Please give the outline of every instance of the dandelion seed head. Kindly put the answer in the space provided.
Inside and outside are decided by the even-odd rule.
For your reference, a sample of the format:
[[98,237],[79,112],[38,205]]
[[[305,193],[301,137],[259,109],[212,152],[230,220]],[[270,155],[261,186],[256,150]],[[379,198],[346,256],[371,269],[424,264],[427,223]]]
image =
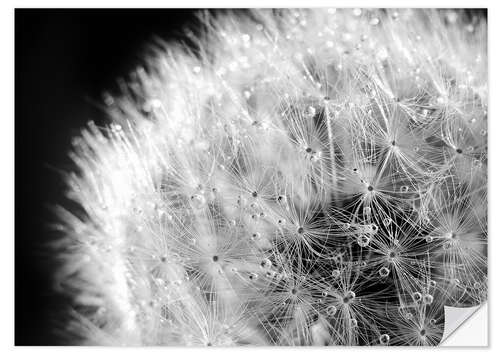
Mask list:
[[[281,9],[277,11],[251,10],[249,16],[234,12],[202,16],[201,32],[189,30],[186,36],[197,39],[195,52],[176,44],[163,44],[147,61],[147,68],[138,69],[122,94],[102,97],[112,119],[109,127],[99,128],[91,122],[75,142],[72,157],[80,172],[67,176],[71,199],[81,206],[84,215],[63,211],[59,214],[64,223],[67,263],[58,275],[94,332],[120,344],[214,346],[239,345],[438,345],[444,329],[444,306],[473,306],[485,301],[487,293],[487,122],[486,20],[478,18],[471,22],[459,10]],[[92,343],[87,328],[80,331]]]

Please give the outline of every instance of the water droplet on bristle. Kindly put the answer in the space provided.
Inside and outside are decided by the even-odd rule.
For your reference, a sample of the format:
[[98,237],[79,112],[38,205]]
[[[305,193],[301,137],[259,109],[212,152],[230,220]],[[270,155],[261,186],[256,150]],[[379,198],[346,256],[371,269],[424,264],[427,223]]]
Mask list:
[[379,269],[379,275],[382,277],[387,277],[389,275],[390,271],[387,267],[383,267]]
[[390,339],[389,335],[387,334],[382,334],[379,338],[380,343],[384,345],[387,345],[389,343]]
[[360,247],[364,247],[368,246],[370,242],[370,238],[366,235],[362,235],[357,238],[357,242]]
[[423,298],[423,302],[428,305],[432,303],[434,298],[433,297],[431,294],[425,294]]
[[197,209],[201,209],[205,205],[206,201],[204,196],[199,194],[195,194],[191,196],[191,202],[193,207]]
[[251,240],[258,240],[260,237],[260,233],[256,232],[251,235]]
[[326,312],[328,316],[332,316],[336,314],[337,310],[337,308],[333,305],[331,305],[326,308]]
[[267,259],[262,260],[260,264],[263,269],[268,269],[272,267],[272,263],[271,260],[270,260],[266,258]]
[[334,269],[331,274],[334,279],[338,278],[341,274],[340,270],[336,269]]
[[310,117],[312,117],[316,115],[316,109],[314,107],[310,106],[309,106],[306,111],[306,114]]

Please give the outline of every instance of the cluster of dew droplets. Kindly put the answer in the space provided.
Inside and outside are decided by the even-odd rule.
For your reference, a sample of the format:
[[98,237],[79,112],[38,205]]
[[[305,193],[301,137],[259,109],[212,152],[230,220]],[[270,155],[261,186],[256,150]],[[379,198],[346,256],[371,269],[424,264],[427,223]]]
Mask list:
[[[466,22],[454,11],[394,10],[355,9],[255,10],[251,20],[234,14],[207,21],[207,39],[199,58],[173,51],[159,56],[158,78],[139,71],[139,92],[120,101],[107,96],[106,103],[118,117],[107,140],[96,128],[86,132],[77,158],[85,177],[72,182],[74,193],[93,219],[83,229],[80,220],[70,217],[71,225],[78,225],[77,241],[98,240],[100,245],[85,243],[82,249],[94,267],[88,267],[100,295],[94,300],[84,295],[83,301],[105,301],[92,319],[115,340],[140,344],[158,333],[156,344],[186,343],[208,345],[250,343],[261,344],[400,345],[411,344],[416,325],[423,342],[438,342],[427,337],[441,328],[445,304],[463,306],[480,302],[486,290],[485,215],[478,197],[485,192],[486,148],[486,105],[482,101],[484,80],[481,41],[473,41],[486,26],[480,19]],[[138,111],[132,110],[135,97],[145,98]],[[460,61],[474,53],[474,61]],[[113,321],[112,310],[122,316]],[[453,58],[441,56],[444,48]],[[128,123],[138,116],[137,126]]]

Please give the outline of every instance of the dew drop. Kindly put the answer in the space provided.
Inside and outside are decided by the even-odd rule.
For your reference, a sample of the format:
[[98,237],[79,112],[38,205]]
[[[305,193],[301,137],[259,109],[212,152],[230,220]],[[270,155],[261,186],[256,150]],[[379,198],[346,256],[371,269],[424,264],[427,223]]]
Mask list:
[[428,304],[426,305],[432,304],[434,298],[433,297],[431,294],[425,294],[423,298],[423,300],[424,304]]
[[390,338],[388,334],[382,334],[379,338],[380,343],[384,345],[387,345],[389,342]]
[[381,269],[380,267],[379,274],[380,276],[385,278],[386,277],[389,275],[390,271],[387,267],[382,267]]
[[307,109],[306,114],[311,117],[315,116],[316,114],[316,109],[314,107],[310,106]]
[[260,266],[264,269],[268,269],[272,267],[272,263],[271,260],[270,260],[266,258],[267,259],[262,260],[260,264]]
[[387,218],[383,219],[383,225],[387,227],[388,226],[392,223],[392,219],[390,218]]
[[328,316],[332,316],[336,314],[337,310],[337,309],[334,305],[330,305],[326,308],[326,312]]
[[409,187],[405,185],[400,187],[400,192],[403,193],[407,193],[409,189]]
[[258,240],[260,237],[260,233],[256,232],[254,232],[253,234],[252,232],[251,239],[253,241]]
[[370,242],[370,238],[366,235],[362,235],[357,238],[357,242],[360,247],[364,247],[368,246]]
[[246,206],[247,202],[245,198],[240,196],[239,196],[237,200],[237,204],[241,207],[242,207]]
[[286,196],[282,195],[278,195],[276,199],[277,202],[281,204],[285,203],[286,201]]
[[350,303],[356,296],[354,292],[352,291],[348,291],[344,297],[343,300],[344,303]]
[[331,274],[334,279],[338,278],[338,276],[339,278],[341,274],[340,270],[336,269],[334,269]]
[[195,194],[191,196],[191,200],[192,204],[195,209],[202,209],[206,202],[205,197],[199,194]]
[[412,295],[413,300],[417,302],[421,300],[422,298],[422,294],[418,292],[414,292]]

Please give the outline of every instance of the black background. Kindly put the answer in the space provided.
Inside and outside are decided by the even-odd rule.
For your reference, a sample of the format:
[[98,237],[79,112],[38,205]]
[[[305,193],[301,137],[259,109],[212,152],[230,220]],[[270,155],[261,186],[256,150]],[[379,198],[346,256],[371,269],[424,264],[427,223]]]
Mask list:
[[64,298],[51,292],[51,277],[55,266],[49,250],[45,247],[55,236],[48,224],[57,220],[51,212],[51,206],[64,201],[64,186],[60,172],[71,170],[71,163],[67,156],[71,140],[90,119],[98,123],[104,121],[104,116],[97,103],[102,102],[101,95],[104,90],[116,87],[116,79],[124,76],[141,63],[141,54],[156,36],[167,39],[181,36],[183,26],[195,20],[193,10],[172,9],[158,10],[92,10],[16,9],[15,17],[15,345],[54,345],[68,343],[55,331],[56,327],[64,326],[64,313],[67,303]]

